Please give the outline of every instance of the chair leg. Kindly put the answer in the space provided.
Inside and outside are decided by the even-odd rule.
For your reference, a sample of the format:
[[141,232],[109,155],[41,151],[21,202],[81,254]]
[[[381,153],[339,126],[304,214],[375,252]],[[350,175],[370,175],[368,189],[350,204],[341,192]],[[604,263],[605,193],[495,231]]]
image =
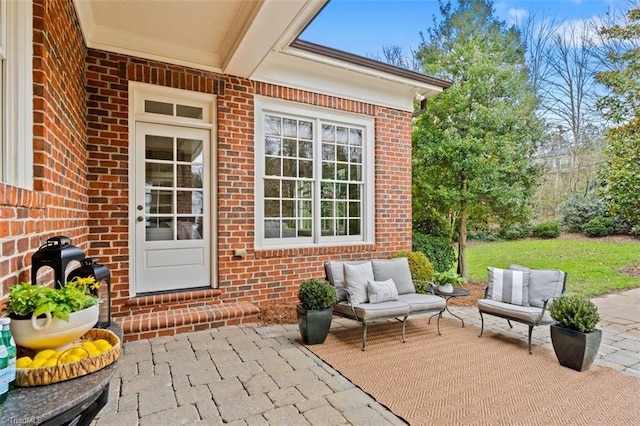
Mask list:
[[441,335],[440,328],[440,320],[442,317],[442,312],[444,311],[441,311],[438,316],[437,321],[437,327],[438,335]]
[[365,351],[366,345],[367,326],[367,323],[365,322],[363,322],[363,338],[362,351]]
[[482,337],[483,335],[484,323],[484,319],[483,315],[481,311],[479,311],[481,318],[481,329],[480,333],[478,337]]
[[508,324],[510,328],[513,328],[511,321],[508,319],[507,320]]
[[406,341],[406,332],[405,334],[406,324],[407,316],[405,316],[402,321],[402,342],[405,343]]
[[529,325],[528,342],[528,346],[529,354],[532,354],[532,336],[533,326],[531,325]]

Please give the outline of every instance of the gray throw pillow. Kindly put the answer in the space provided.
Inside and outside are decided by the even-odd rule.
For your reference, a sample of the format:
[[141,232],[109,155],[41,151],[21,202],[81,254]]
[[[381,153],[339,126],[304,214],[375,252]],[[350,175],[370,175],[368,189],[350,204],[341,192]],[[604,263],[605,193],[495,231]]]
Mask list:
[[336,287],[337,301],[339,302],[347,300],[347,295],[343,290],[346,286],[345,287],[344,273],[344,269],[343,265],[346,263],[353,264],[361,264],[368,261],[354,261],[350,262],[340,261],[328,261],[324,263],[325,270],[325,274],[328,281]]
[[528,271],[530,272],[528,291],[528,298],[530,306],[544,307],[544,298],[551,299],[560,295],[564,287],[565,276],[565,272],[558,270],[531,269],[523,266],[513,264],[509,265],[509,269],[515,270]]
[[366,262],[361,264],[349,264],[345,263],[343,266],[345,283],[346,287],[352,292],[351,301],[353,304],[368,303],[367,283],[374,280],[374,277],[371,262]]
[[489,280],[488,287],[488,298],[494,300],[522,306],[529,306],[529,293],[528,289],[530,272],[516,270],[488,267]]
[[367,287],[369,302],[373,304],[378,303],[389,301],[395,301],[399,299],[399,296],[394,281],[391,279],[383,281],[368,281]]
[[371,261],[375,281],[385,281],[389,279],[392,279],[396,286],[398,294],[402,294],[415,293],[415,289],[411,275],[407,257],[401,257],[394,259],[375,259]]

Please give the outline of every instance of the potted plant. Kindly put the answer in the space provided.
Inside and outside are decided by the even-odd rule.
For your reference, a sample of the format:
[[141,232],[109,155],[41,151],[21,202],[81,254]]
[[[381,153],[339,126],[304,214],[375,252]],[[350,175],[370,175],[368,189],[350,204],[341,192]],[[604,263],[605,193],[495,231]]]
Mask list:
[[307,344],[318,344],[324,342],[331,326],[332,314],[332,310],[333,306],[336,302],[336,292],[334,287],[330,283],[323,279],[311,278],[302,282],[299,288],[298,297],[300,302],[297,306],[297,317],[302,339]]
[[77,278],[58,288],[54,288],[43,285],[33,285],[29,283],[22,283],[15,285],[10,288],[5,310],[11,319],[11,332],[18,345],[34,349],[60,348],[81,336],[95,325],[98,319],[99,312],[98,308],[99,298],[90,292],[97,290],[99,285],[92,276],[88,278]]
[[557,323],[550,326],[550,331],[553,347],[560,364],[577,371],[583,371],[588,369],[596,358],[602,338],[602,331],[595,328],[600,318],[596,305],[590,301],[579,296],[561,296],[552,300],[549,306],[550,315]]
[[444,271],[442,272],[436,272],[434,275],[434,284],[439,285],[439,292],[444,293],[453,293],[453,287],[462,284],[465,279],[455,272],[451,271]]

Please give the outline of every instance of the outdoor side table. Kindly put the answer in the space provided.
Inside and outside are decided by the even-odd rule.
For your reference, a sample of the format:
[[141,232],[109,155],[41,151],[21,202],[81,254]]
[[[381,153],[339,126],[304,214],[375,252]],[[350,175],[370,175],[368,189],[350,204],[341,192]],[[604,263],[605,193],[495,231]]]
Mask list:
[[[462,327],[464,327],[464,320],[460,317],[456,315],[449,310],[448,303],[449,299],[456,297],[462,297],[471,295],[468,290],[458,287],[454,287],[453,292],[449,293],[439,291],[439,286],[435,285],[431,285],[431,289],[433,292],[433,294],[441,296],[445,298],[445,310],[451,315],[459,319],[462,323]],[[442,313],[444,310],[440,312],[433,315],[429,318],[428,323],[430,323],[431,318],[438,315],[442,318]]]

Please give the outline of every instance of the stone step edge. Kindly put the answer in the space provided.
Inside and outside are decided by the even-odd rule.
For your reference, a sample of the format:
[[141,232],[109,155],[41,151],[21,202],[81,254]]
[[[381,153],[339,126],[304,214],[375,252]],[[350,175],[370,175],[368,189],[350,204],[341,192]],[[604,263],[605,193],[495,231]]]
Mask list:
[[[143,338],[177,334],[183,332],[248,322],[255,322],[260,308],[248,302],[238,302],[236,303],[225,303],[218,305],[209,305],[165,311],[139,314],[126,317],[115,318],[122,328],[125,341],[135,340]],[[169,332],[160,332],[164,330]]]
[[[179,302],[185,302],[203,300],[208,300],[217,298],[223,293],[217,289],[202,289],[200,290],[190,290],[179,292],[164,293],[145,296],[134,297],[127,300],[124,305],[130,308],[140,307],[155,306]],[[220,303],[217,301],[211,301],[215,303]]]

